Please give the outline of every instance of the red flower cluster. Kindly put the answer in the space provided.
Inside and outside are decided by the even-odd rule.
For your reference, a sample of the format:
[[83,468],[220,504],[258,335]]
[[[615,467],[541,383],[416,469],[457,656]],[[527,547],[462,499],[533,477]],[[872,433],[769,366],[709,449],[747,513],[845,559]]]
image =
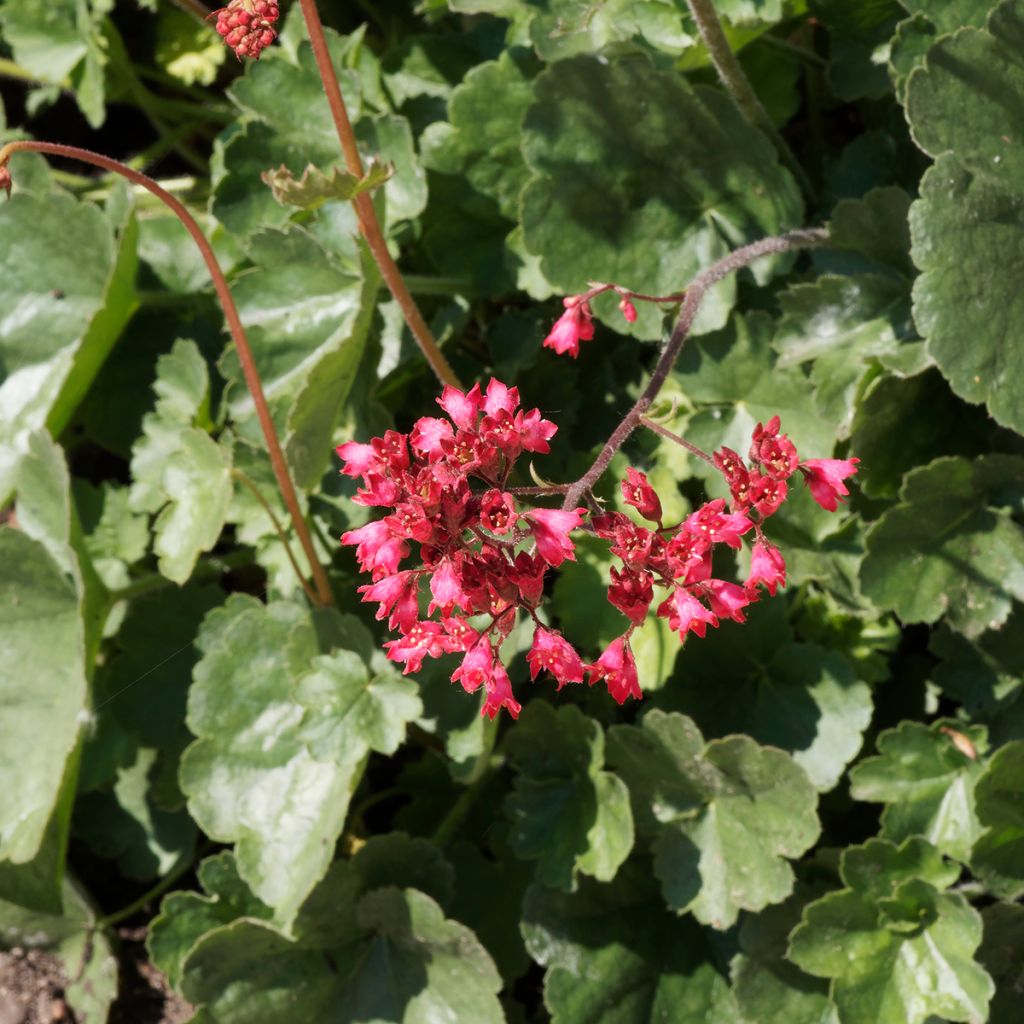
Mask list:
[[[712,457],[730,487],[730,512],[723,498],[708,502],[676,526],[663,527],[660,500],[643,473],[631,468],[621,485],[624,500],[658,528],[639,527],[623,513],[613,512],[593,517],[592,524],[599,536],[611,542],[611,552],[622,560],[622,570],[612,569],[608,600],[632,621],[632,626],[609,649],[615,661],[626,659],[621,672],[628,677],[632,660],[629,650],[629,635],[645,618],[654,598],[654,586],[669,591],[656,610],[684,640],[689,631],[703,638],[709,625],[716,628],[723,617],[743,623],[745,607],[758,600],[761,585],[772,595],[786,582],[786,565],[780,550],[766,539],[761,527],[786,499],[788,478],[799,468],[807,480],[814,500],[831,512],[848,492],[842,480],[856,472],[856,460],[811,460],[801,463],[795,447],[786,434],[780,434],[780,417],[774,417],[767,425],[756,425],[748,457],[752,468],[733,450],[724,447]],[[755,535],[749,574],[743,585],[712,577],[713,551],[717,543],[739,550],[742,536],[753,529]]]
[[[580,525],[585,510],[520,509],[506,485],[516,461],[525,452],[546,453],[557,428],[536,410],[520,411],[518,390],[492,379],[484,394],[476,384],[467,394],[447,386],[438,402],[449,418],[423,417],[407,435],[391,431],[367,444],[349,442],[336,449],[346,464],[342,472],[363,481],[355,500],[362,505],[390,507],[390,515],[344,534],[342,543],[355,545],[360,568],[371,573],[373,582],[360,588],[364,601],[379,603],[378,615],[402,635],[386,644],[389,659],[404,664],[406,674],[421,669],[423,658],[463,652],[464,658],[452,677],[470,693],[483,686],[487,695],[484,709],[492,718],[502,706],[517,716],[519,708],[498,654],[521,609],[532,615],[541,600],[547,569],[575,556],[569,532]],[[531,661],[534,673],[547,667],[561,683],[582,680],[582,662],[561,636],[539,628]],[[426,618],[420,618],[420,586],[429,578],[430,601]],[[468,617],[486,615],[491,620],[483,627],[469,625]],[[417,565],[400,568],[417,544]]]
[[263,49],[273,42],[277,34],[273,27],[279,19],[279,8],[275,0],[230,0],[225,7],[213,12],[209,17],[216,17],[215,30],[233,50],[238,58],[248,57],[258,59]]
[[[738,454],[724,447],[712,459],[730,487],[730,511],[724,499],[711,500],[676,526],[663,526],[661,501],[644,474],[631,468],[621,485],[624,499],[655,527],[639,526],[621,512],[600,513],[591,518],[591,527],[623,565],[612,569],[608,600],[630,620],[630,626],[589,666],[561,634],[542,625],[536,614],[547,570],[575,557],[570,532],[581,526],[586,510],[521,509],[506,484],[522,452],[546,453],[557,428],[536,410],[521,412],[518,391],[492,379],[484,394],[476,384],[467,394],[447,386],[438,402],[449,419],[426,417],[417,421],[408,435],[390,431],[366,444],[349,442],[336,449],[345,463],[342,472],[363,481],[355,502],[391,509],[387,516],[343,535],[342,544],[355,545],[357,561],[373,580],[359,589],[364,601],[379,604],[377,615],[401,636],[384,644],[390,660],[403,664],[405,674],[420,670],[424,658],[461,652],[463,659],[451,678],[469,692],[485,688],[484,712],[493,718],[503,706],[515,717],[520,710],[499,654],[521,608],[538,623],[527,659],[532,679],[546,669],[559,684],[604,681],[615,701],[642,696],[629,637],[647,615],[657,586],[669,592],[656,609],[684,639],[690,631],[701,637],[724,617],[743,623],[745,607],[758,599],[761,585],[773,595],[787,581],[783,554],[763,536],[762,525],[785,502],[788,477],[801,470],[817,503],[832,511],[847,492],[843,481],[855,472],[858,459],[802,461],[776,418],[754,430],[748,466]],[[738,550],[750,530],[755,536],[748,577],[742,585],[713,577],[713,551],[719,543]],[[427,578],[430,597],[425,618],[421,616],[421,584]],[[401,567],[417,544],[416,565]]]

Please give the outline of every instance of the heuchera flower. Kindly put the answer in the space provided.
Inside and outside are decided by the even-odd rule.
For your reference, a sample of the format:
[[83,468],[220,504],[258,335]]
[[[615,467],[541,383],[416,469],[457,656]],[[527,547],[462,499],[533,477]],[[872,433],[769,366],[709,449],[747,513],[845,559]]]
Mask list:
[[211,13],[210,18],[216,18],[215,29],[240,60],[244,57],[258,59],[263,49],[273,42],[277,34],[273,27],[279,19],[279,6],[274,0],[230,0],[226,6]]
[[546,669],[552,673],[558,682],[557,690],[567,683],[578,683],[583,681],[584,664],[576,651],[559,633],[538,626],[535,632],[532,646],[526,658],[530,668],[531,678],[535,680],[541,670]]
[[777,586],[786,586],[786,567],[784,559],[779,549],[762,538],[758,538],[753,548],[751,558],[750,572],[746,581],[746,588],[752,588],[763,584],[771,595],[775,597]]
[[621,482],[621,489],[625,503],[637,509],[644,518],[653,522],[660,523],[662,516],[662,507],[657,494],[650,484],[646,475],[630,467],[627,471],[627,479]]
[[531,523],[532,531],[537,543],[537,551],[548,564],[556,567],[566,560],[575,560],[573,543],[569,538],[569,533],[581,525],[586,509],[580,508],[572,511],[564,511],[560,509],[533,509],[524,516]]
[[567,353],[574,358],[578,357],[580,341],[591,340],[594,336],[594,328],[589,304],[574,297],[570,297],[563,300],[565,311],[556,322],[543,342],[543,347],[551,348],[559,355]]
[[639,700],[642,696],[637,675],[635,662],[627,637],[623,636],[616,639],[609,645],[596,662],[586,667],[590,686],[603,678],[610,694],[615,701],[621,705],[631,696]]
[[842,481],[857,472],[856,466],[860,459],[855,458],[847,460],[826,459],[822,460],[806,460],[799,465],[815,501],[827,511],[836,511],[839,503],[850,493]]

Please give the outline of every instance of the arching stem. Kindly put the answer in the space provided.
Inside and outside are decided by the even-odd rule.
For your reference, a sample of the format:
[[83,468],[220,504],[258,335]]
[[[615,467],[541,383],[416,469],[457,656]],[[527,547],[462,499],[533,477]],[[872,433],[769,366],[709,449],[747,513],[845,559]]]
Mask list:
[[30,140],[17,140],[0,147],[0,169],[4,169],[13,153],[20,151],[31,151],[81,161],[117,174],[146,189],[160,200],[178,217],[197,245],[208,269],[237,351],[245,382],[252,398],[277,482],[294,528],[310,566],[318,603],[324,606],[332,605],[334,601],[325,569],[318,560],[311,536],[302,514],[297,495],[267,403],[249,343],[230,289],[212,248],[196,220],[182,203],[151,178],[118,161],[92,151],[73,146]]

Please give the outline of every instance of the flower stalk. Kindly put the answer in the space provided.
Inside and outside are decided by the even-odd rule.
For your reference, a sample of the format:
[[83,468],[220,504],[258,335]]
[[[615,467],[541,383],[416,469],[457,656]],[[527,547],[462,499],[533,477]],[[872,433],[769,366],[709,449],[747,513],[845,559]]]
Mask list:
[[[352,199],[362,233],[386,285],[399,306],[419,348],[441,384],[460,387],[459,380],[440,349],[389,251],[369,192],[361,192]],[[301,8],[348,172],[358,179],[363,179],[364,171],[353,129],[333,65],[315,0],[300,0]]]

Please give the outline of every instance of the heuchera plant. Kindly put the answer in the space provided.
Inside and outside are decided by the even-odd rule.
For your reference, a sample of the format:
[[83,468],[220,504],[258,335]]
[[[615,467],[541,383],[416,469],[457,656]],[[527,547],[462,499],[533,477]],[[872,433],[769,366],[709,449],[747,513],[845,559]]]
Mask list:
[[[0,149],[0,186],[10,197],[16,152],[84,162],[146,190],[185,225],[209,273],[232,342],[217,364],[219,318],[160,216],[109,185],[22,158],[0,245],[7,310],[0,345],[0,480],[18,504],[0,509],[0,687],[12,724],[0,738],[0,993],[6,942],[46,944],[64,958],[77,1019],[102,1022],[115,995],[115,927],[145,914],[151,959],[210,1024],[346,1019],[469,1024],[647,1024],[648,1019],[887,1024],[1021,1019],[1024,850],[1020,602],[1024,600],[1021,431],[1012,260],[1024,203],[1013,111],[1023,109],[1024,0],[955,5],[885,2],[587,4],[460,0],[362,6],[373,26],[334,6],[350,34],[324,32],[314,0],[231,0],[215,12],[188,0],[189,26],[159,17],[159,49],[198,32],[187,74],[240,73],[231,101],[133,65],[106,3],[5,1],[0,12],[4,76],[30,82],[48,60],[88,117],[106,77],[130,88],[160,138],[129,162],[17,132]],[[104,365],[130,325],[175,325],[136,360],[156,399],[106,423],[105,401],[126,391]],[[110,910],[88,890],[96,858],[116,859],[144,891]],[[197,194],[139,171],[174,152],[199,172]],[[829,140],[822,111],[842,111],[842,144]],[[457,376],[431,331],[444,322]],[[763,105],[746,73],[777,86]],[[112,436],[135,414],[136,439]],[[104,257],[81,275],[87,246]]]

